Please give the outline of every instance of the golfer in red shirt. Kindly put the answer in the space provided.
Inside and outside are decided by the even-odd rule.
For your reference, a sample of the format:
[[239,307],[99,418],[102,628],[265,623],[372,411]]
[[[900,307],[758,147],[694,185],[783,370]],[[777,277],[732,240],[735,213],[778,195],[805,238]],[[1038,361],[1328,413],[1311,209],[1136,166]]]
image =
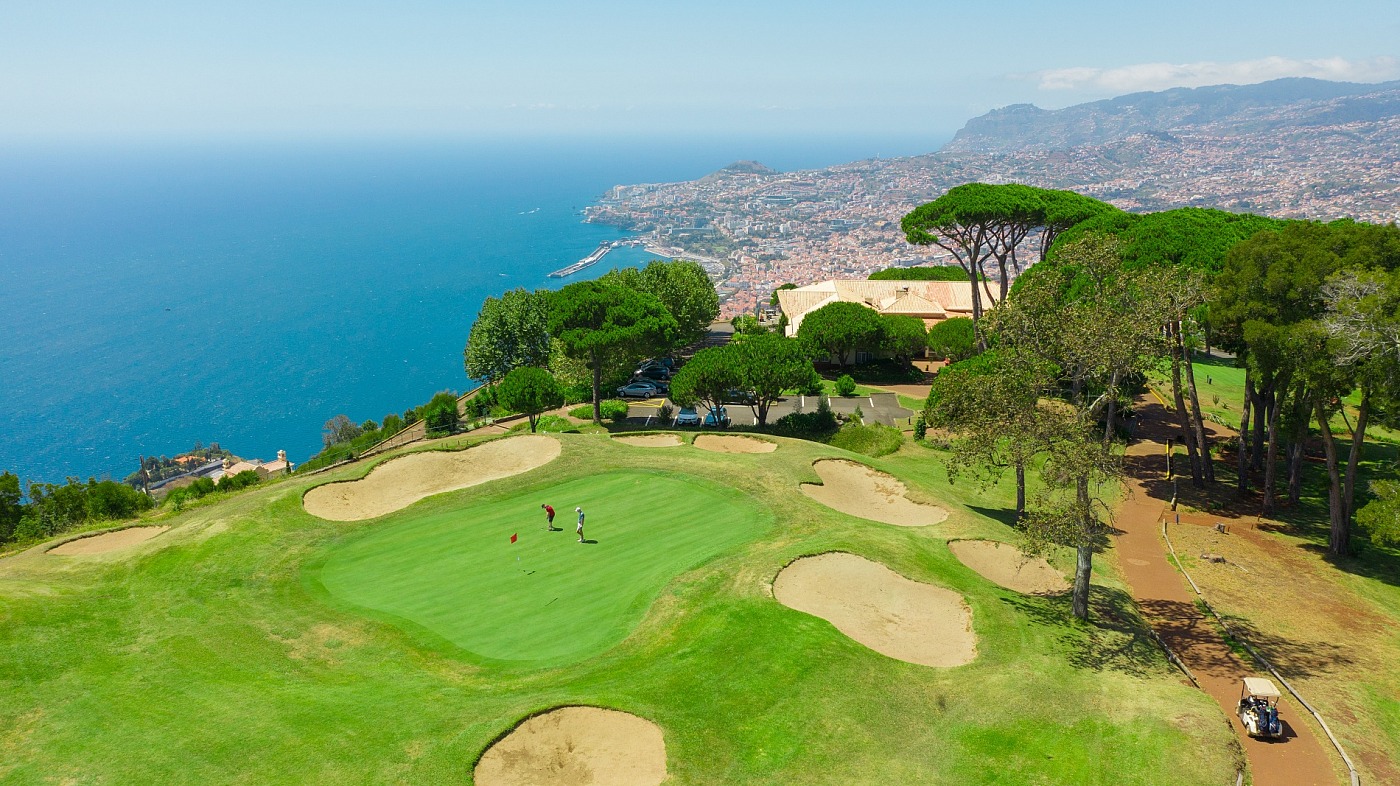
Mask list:
[[554,531],[554,528],[552,524],[555,516],[555,510],[549,504],[542,504],[541,506],[547,514],[547,531]]

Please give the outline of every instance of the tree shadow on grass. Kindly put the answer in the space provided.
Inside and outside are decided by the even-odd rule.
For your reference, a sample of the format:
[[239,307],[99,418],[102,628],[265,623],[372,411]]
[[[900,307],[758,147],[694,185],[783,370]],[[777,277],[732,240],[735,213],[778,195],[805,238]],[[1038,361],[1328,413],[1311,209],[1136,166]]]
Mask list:
[[1249,620],[1227,616],[1226,621],[1232,630],[1288,677],[1310,677],[1334,675],[1345,672],[1356,663],[1348,648],[1329,642],[1315,641],[1299,642],[1259,629]]
[[1112,671],[1143,677],[1159,673],[1166,660],[1137,613],[1130,595],[1119,589],[1094,585],[1090,594],[1090,619],[1087,624],[1074,619],[1071,609],[1071,595],[1067,593],[1053,596],[1023,596],[1003,598],[1003,602],[1024,614],[1037,624],[1058,629],[1057,639],[1071,665],[1077,668],[1095,671]]
[[986,517],[997,521],[1016,530],[1018,522],[1015,509],[996,508],[992,508],[968,505],[968,509]]

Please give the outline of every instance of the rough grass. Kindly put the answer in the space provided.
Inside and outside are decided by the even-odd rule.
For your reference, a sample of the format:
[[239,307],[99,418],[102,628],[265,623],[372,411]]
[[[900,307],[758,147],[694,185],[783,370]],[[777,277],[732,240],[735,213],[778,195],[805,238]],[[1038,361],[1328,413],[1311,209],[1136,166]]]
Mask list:
[[873,457],[883,456],[897,451],[903,442],[903,433],[897,428],[880,424],[864,424],[860,425],[848,424],[836,432],[829,440],[829,445]]
[[[828,510],[795,491],[799,481],[817,481],[811,462],[843,452],[823,445],[785,439],[772,455],[726,455],[694,450],[640,451],[613,444],[603,435],[564,435],[561,459],[532,473],[426,499],[404,511],[372,522],[327,522],[305,514],[299,495],[313,483],[364,475],[366,464],[270,485],[172,518],[176,528],[145,548],[81,561],[25,553],[0,561],[0,781],[17,783],[294,783],[470,782],[471,764],[490,741],[529,712],[569,702],[608,706],[645,716],[665,730],[672,783],[955,783],[1218,784],[1232,781],[1237,758],[1228,727],[1210,699],[1183,684],[1151,644],[1113,574],[1098,559],[1093,626],[1073,623],[1065,599],[1027,598],[999,588],[962,566],[946,548],[945,537],[1014,538],[998,519],[1008,508],[1007,487],[948,486],[926,448],[910,447],[869,463],[906,481],[913,495],[951,507],[947,523],[915,531],[866,522]],[[631,476],[659,471],[743,498],[742,507],[773,523],[759,537],[728,542],[710,556],[671,563],[672,578],[641,594],[632,614],[597,619],[609,643],[568,664],[483,660],[427,631],[348,607],[320,588],[324,561],[377,531],[519,501],[526,524],[542,525],[537,494],[547,487],[589,482],[602,468]],[[967,597],[979,639],[979,659],[957,669],[931,669],[887,659],[848,639],[823,620],[783,607],[771,598],[767,583],[791,558],[840,549],[880,561],[904,576],[950,587]],[[668,507],[657,505],[654,528],[672,522]],[[607,543],[609,522],[600,521],[596,539]],[[479,603],[462,600],[462,615],[477,613]]]

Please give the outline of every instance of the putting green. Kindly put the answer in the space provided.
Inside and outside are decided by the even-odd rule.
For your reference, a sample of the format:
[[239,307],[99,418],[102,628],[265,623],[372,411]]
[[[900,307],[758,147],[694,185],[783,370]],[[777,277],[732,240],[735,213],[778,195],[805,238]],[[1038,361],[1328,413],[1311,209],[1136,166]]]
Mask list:
[[[559,662],[582,659],[617,644],[634,628],[663,587],[676,575],[763,533],[772,518],[738,491],[695,478],[635,471],[604,473],[504,499],[468,505],[449,512],[406,516],[378,527],[332,551],[320,569],[320,582],[333,596],[391,620],[409,622],[482,657],[501,660]],[[576,505],[587,512],[585,535],[590,543],[579,544],[574,531]],[[545,501],[557,508],[556,532],[545,532],[542,505]]]

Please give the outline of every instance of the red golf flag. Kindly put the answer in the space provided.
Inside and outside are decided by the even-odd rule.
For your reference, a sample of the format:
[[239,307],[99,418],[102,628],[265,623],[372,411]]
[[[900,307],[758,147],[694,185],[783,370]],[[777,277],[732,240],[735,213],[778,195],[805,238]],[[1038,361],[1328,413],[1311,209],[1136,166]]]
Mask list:
[[513,534],[510,538],[510,543],[515,544],[513,543],[517,542],[518,534]]

